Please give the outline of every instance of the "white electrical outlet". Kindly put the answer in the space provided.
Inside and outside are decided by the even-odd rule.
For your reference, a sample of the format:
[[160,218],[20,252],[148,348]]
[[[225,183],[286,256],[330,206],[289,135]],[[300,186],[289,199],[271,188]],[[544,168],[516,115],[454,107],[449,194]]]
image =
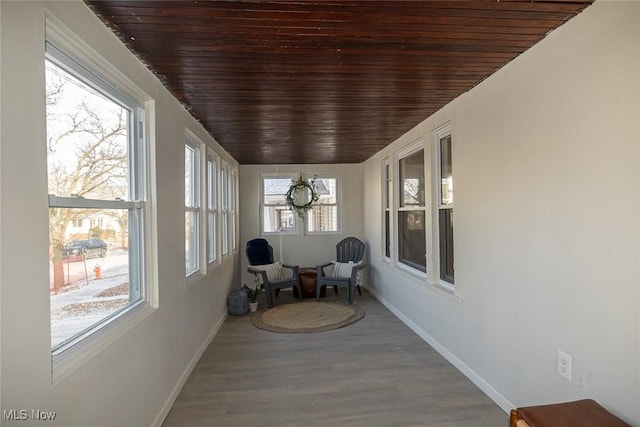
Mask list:
[[562,351],[558,350],[557,357],[557,373],[568,380],[571,380],[572,362],[572,357],[568,354]]

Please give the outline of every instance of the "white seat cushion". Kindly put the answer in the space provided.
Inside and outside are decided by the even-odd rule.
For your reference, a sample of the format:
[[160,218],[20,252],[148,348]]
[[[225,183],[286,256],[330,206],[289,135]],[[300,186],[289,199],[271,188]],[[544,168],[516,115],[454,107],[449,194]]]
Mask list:
[[[334,262],[333,277],[342,277],[347,278],[351,277],[352,271],[353,268],[361,265],[361,262],[356,263],[351,261],[347,263]],[[362,270],[358,270],[356,277],[356,285],[359,285],[361,281]]]
[[282,262],[279,261],[272,264],[259,265],[251,266],[251,268],[266,272],[267,277],[269,281],[279,280],[284,278],[284,274],[282,266]]

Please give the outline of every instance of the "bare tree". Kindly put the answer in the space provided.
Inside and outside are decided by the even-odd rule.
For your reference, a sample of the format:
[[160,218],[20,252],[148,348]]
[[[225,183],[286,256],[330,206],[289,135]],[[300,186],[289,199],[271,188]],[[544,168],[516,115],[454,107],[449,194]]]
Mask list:
[[[48,168],[49,194],[65,197],[104,198],[122,198],[126,190],[128,153],[126,140],[127,122],[127,115],[124,109],[111,102],[108,110],[92,101],[97,95],[82,87],[78,90],[77,84],[52,64],[47,64],[47,90],[46,94],[48,146]],[[49,212],[50,241],[53,249],[54,267],[54,289],[63,285],[64,279],[56,270],[61,270],[62,252],[68,226],[74,220],[87,217],[87,211],[81,209],[55,208]],[[78,92],[84,96],[78,97]]]

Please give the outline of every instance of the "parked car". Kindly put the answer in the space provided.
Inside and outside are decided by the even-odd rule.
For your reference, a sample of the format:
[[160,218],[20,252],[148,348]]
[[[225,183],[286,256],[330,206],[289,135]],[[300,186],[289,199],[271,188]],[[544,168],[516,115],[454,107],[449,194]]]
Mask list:
[[83,259],[99,257],[105,258],[107,251],[107,244],[102,239],[92,238],[93,239],[79,240],[74,240],[64,246],[63,252],[63,256],[67,258],[78,258]]

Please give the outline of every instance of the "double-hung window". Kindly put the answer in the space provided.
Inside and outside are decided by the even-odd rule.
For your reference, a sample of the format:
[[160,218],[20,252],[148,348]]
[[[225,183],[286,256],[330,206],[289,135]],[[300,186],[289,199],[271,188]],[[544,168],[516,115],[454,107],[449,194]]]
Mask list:
[[[328,233],[335,233],[339,232],[339,204],[340,182],[337,177],[316,177],[312,179],[308,179],[309,183],[314,182],[316,192],[319,197],[317,201],[307,212],[307,217],[305,222],[307,234]],[[306,201],[311,200],[311,191],[307,190],[305,196]]]
[[221,173],[220,177],[221,181],[221,232],[222,256],[225,257],[229,254],[229,216],[230,204],[229,199],[230,195],[229,188],[229,165],[223,161],[221,163]]
[[398,205],[397,216],[398,262],[421,272],[426,272],[426,216],[425,193],[425,171],[424,150],[422,142],[418,142],[396,156],[398,176]]
[[439,262],[440,280],[454,285],[454,246],[453,235],[454,231],[453,186],[452,138],[451,135],[451,129],[448,127],[436,133],[437,153],[438,162],[437,167],[438,174],[437,207]]
[[217,182],[218,162],[217,157],[210,149],[207,154],[207,213],[207,259],[208,263],[214,263],[218,261],[217,250],[217,226],[218,204],[217,196],[218,194]]
[[[117,72],[110,73],[108,77],[96,71],[105,66],[102,59],[89,60],[47,42],[45,59],[47,152],[49,207],[51,342],[54,358],[102,329],[144,303],[148,299],[147,242],[149,238],[147,215],[147,175],[144,96],[122,81]],[[73,53],[80,50],[69,48]]]
[[286,202],[285,196],[292,181],[296,179],[293,175],[288,176],[261,176],[261,235],[278,234],[296,234],[296,220],[294,212],[290,210]]
[[186,276],[188,277],[197,272],[200,268],[200,217],[201,201],[200,192],[201,178],[200,163],[201,149],[199,144],[187,135],[185,142],[185,249],[185,260]]
[[232,252],[236,252],[237,248],[237,178],[237,172],[235,168],[230,168],[229,175],[230,176],[229,183],[229,238],[230,240],[229,245],[232,251]]
[[383,161],[382,175],[383,179],[382,185],[383,213],[383,229],[384,255],[385,259],[389,261],[391,258],[391,197],[392,184],[389,160],[388,158]]

